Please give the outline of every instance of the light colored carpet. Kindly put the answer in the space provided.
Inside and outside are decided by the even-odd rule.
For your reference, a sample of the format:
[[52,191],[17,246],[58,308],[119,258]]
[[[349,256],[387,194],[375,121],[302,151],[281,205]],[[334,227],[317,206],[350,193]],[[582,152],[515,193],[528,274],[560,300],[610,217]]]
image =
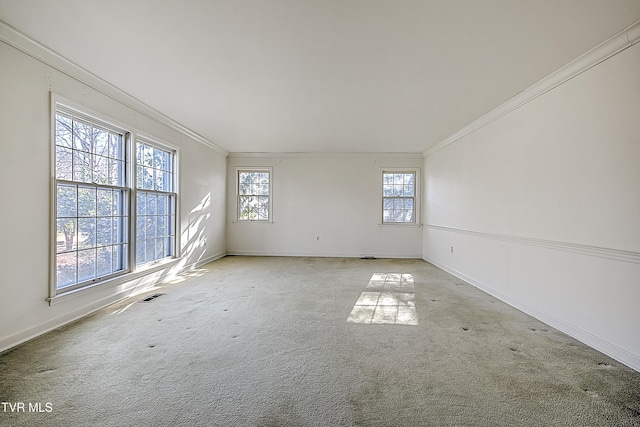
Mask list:
[[[640,426],[640,374],[505,304],[425,262],[417,260],[363,260],[357,259],[228,257],[202,267],[181,283],[163,285],[159,291],[166,294],[148,303],[139,302],[144,296],[123,301],[0,355],[0,401],[51,404],[51,411],[13,413],[0,407],[0,426],[515,426]],[[394,304],[414,303],[416,322],[382,324],[347,321],[374,273],[408,274],[414,278],[413,290],[399,289]],[[380,288],[377,305],[383,305]]]

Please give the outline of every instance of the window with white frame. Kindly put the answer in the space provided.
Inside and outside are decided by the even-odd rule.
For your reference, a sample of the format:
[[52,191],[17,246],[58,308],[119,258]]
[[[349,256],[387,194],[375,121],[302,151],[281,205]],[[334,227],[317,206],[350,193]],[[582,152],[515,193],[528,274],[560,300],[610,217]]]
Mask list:
[[382,176],[382,208],[383,224],[415,224],[417,215],[416,212],[416,177],[417,173],[414,169],[407,171],[383,171]]
[[62,107],[57,107],[55,114],[55,193],[56,274],[55,285],[56,290],[77,288],[128,271],[129,249],[128,229],[129,217],[128,201],[130,196],[126,171],[127,155],[127,132]]
[[54,209],[54,267],[51,296],[102,282],[134,271],[136,266],[176,256],[176,152],[141,139],[134,144],[130,132],[56,101],[54,115]]
[[161,148],[143,140],[136,143],[136,264],[143,264],[157,261],[161,259],[173,256],[175,252],[175,241],[176,195],[174,191],[175,181],[174,152]]
[[237,195],[238,221],[271,221],[271,205],[270,201],[271,193],[271,169],[237,169]]

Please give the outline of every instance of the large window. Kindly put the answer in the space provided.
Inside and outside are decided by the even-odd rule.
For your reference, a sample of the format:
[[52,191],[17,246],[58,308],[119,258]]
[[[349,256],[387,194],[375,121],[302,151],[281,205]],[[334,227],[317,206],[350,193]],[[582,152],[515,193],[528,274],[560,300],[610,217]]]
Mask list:
[[[56,103],[54,117],[54,176],[55,180],[54,215],[54,258],[55,270],[52,286],[52,295],[88,286],[132,271],[134,266],[175,255],[176,218],[175,155],[171,150],[162,149],[145,142],[136,143],[134,150],[131,133],[64,105]],[[136,202],[134,211],[132,197]]]
[[55,113],[56,239],[56,289],[71,288],[91,283],[127,270],[128,266],[128,203],[129,193],[125,171],[126,157],[126,135],[124,131],[85,118],[61,108]]
[[271,190],[271,169],[241,169],[237,171],[237,194],[238,216],[238,221],[271,221],[271,206],[270,202]]
[[174,192],[175,179],[174,166],[174,153],[145,142],[137,142],[136,147],[136,264],[142,264],[152,262],[174,255],[175,239],[175,214],[176,196]]
[[383,171],[382,188],[383,224],[416,224],[416,171],[411,171]]

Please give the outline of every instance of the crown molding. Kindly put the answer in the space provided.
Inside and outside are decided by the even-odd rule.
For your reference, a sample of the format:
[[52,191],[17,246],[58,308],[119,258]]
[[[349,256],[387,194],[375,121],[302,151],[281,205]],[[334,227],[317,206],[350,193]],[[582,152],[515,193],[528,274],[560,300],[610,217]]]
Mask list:
[[47,65],[110,98],[119,102],[141,114],[170,128],[226,156],[229,152],[183,125],[151,107],[129,94],[111,84],[26,35],[0,19],[0,41]]
[[425,158],[441,150],[509,113],[593,67],[640,41],[640,20],[618,33],[561,68],[513,97],[507,101],[459,130],[444,140],[423,152]]
[[414,153],[382,152],[229,152],[227,158],[315,158],[370,158],[374,159],[385,158],[391,158],[414,159],[423,160],[423,154],[419,152]]

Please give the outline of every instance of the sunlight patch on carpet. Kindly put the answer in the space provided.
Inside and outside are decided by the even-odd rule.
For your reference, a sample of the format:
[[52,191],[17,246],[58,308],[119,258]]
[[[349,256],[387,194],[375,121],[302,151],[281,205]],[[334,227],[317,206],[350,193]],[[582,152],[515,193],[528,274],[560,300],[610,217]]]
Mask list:
[[367,286],[368,291],[362,292],[346,321],[351,323],[376,324],[418,325],[418,318],[415,305],[415,294],[404,291],[414,290],[414,277],[410,274],[386,273],[374,273]]

